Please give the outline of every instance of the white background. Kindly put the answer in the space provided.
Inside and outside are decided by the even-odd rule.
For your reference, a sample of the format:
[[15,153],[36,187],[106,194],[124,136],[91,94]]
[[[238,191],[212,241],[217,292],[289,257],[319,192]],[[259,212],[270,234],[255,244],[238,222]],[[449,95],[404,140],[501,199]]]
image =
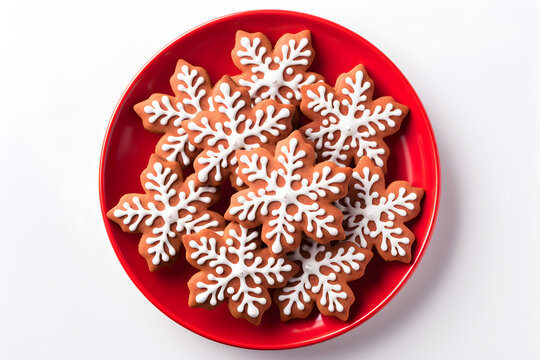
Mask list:
[[[539,358],[540,322],[540,263],[539,208],[540,103],[539,8],[534,1],[320,1],[182,1],[99,1],[79,2],[50,0],[37,2],[9,1],[0,6],[0,173],[0,225],[2,229],[0,267],[0,359],[189,358],[247,359],[256,357],[376,359]],[[158,50],[188,29],[222,14],[270,6],[274,8],[294,9],[325,17],[358,32],[389,56],[414,85],[430,116],[440,149],[443,184],[439,218],[430,246],[416,273],[397,297],[374,318],[343,336],[308,348],[277,352],[258,352],[233,348],[209,341],[182,328],[153,307],[128,279],[115,256],[105,233],[98,204],[98,166],[101,145],[111,113],[125,87],[140,68]]]

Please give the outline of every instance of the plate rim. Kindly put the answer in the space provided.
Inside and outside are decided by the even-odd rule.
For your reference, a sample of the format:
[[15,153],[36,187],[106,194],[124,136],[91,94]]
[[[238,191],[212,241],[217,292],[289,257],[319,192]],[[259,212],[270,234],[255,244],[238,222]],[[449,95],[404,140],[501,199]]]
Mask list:
[[[193,333],[222,344],[246,349],[261,350],[283,350],[303,347],[319,343],[334,338],[351,330],[368,320],[388,304],[401,290],[410,278],[421,261],[430,242],[437,219],[440,200],[441,178],[440,161],[436,139],[431,123],[420,98],[411,84],[398,67],[380,50],[362,36],[343,26],[327,19],[307,13],[280,9],[262,9],[237,12],[223,15],[205,22],[185,32],[163,47],[144,64],[129,83],[118,100],[108,124],[101,150],[99,166],[99,197],[102,216],[109,241],[123,269],[135,286],[156,308],[172,320]],[[140,77],[154,61],[181,39],[188,36],[202,28],[219,22],[236,18],[261,14],[284,15],[291,15],[311,19],[339,29],[361,39],[373,51],[386,60],[387,65],[392,67],[405,81],[409,86],[413,94],[418,100],[421,117],[425,119],[429,135],[430,145],[435,159],[434,166],[434,206],[430,216],[425,239],[422,246],[417,249],[418,255],[410,265],[408,270],[394,288],[381,302],[362,317],[332,332],[313,337],[309,339],[292,341],[284,344],[266,345],[248,344],[232,340],[226,340],[206,331],[191,327],[189,323],[176,318],[167,308],[162,306],[152,294],[144,289],[141,282],[127,269],[127,263],[113,240],[110,220],[106,216],[108,210],[105,205],[104,184],[104,163],[113,127],[121,106],[128,92],[137,84]]]

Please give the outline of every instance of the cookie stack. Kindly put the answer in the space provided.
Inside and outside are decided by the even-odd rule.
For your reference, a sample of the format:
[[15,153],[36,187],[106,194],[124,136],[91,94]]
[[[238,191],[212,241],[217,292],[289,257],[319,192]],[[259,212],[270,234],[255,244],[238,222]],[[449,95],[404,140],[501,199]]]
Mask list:
[[[174,95],[154,94],[134,107],[148,131],[164,134],[141,177],[144,194],[125,194],[107,216],[126,232],[142,233],[138,252],[146,259],[150,272],[176,262],[183,244],[188,262],[199,271],[188,281],[190,306],[213,309],[226,300],[232,315],[259,325],[264,312],[275,302],[279,308],[282,320],[308,317],[315,303],[322,314],[346,320],[355,297],[347,283],[363,276],[374,248],[384,260],[410,262],[414,234],[403,224],[419,214],[423,190],[399,180],[386,186],[385,179],[389,150],[383,139],[399,130],[409,108],[388,97],[373,99],[374,84],[361,64],[339,77],[334,87],[326,84],[322,75],[307,71],[315,57],[309,30],[283,35],[273,47],[264,34],[238,31],[231,58],[242,73],[233,77],[225,76],[213,87],[205,70],[180,59],[170,82]],[[230,198],[220,198],[218,189],[227,181],[238,191]],[[219,201],[229,205],[224,215],[208,210]],[[298,127],[299,111],[311,122]],[[184,179],[182,172],[193,167],[192,173]],[[268,288],[275,288],[272,297]]]

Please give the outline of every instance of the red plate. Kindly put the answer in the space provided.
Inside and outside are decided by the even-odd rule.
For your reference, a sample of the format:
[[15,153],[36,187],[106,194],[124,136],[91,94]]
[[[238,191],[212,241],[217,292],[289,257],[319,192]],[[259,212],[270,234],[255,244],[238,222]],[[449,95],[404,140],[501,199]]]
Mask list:
[[[201,335],[226,344],[257,349],[279,349],[297,347],[317,343],[343,333],[362,323],[388,303],[404,284],[418,264],[427,246],[437,214],[440,183],[439,163],[435,139],[426,113],[417,95],[405,77],[387,57],[363,38],[341,26],[320,18],[296,12],[271,10],[238,13],[214,20],[188,32],[163,49],[140,71],[122,96],[112,117],[103,145],[100,172],[100,200],[106,228],[113,247],[125,270],[138,288],[155,306],[176,322]],[[392,152],[388,164],[388,181],[402,179],[426,190],[422,212],[410,225],[417,238],[413,250],[412,264],[386,263],[375,255],[364,277],[350,284],[356,295],[356,301],[351,308],[349,322],[320,316],[316,311],[307,319],[281,323],[275,305],[264,314],[261,325],[256,327],[244,320],[232,318],[225,304],[213,311],[188,307],[188,292],[187,281],[195,271],[184,261],[150,274],[144,259],[138,253],[137,247],[139,236],[122,232],[119,226],[109,221],[105,215],[108,209],[112,208],[123,194],[142,191],[139,178],[160,136],[145,131],[139,118],[132,109],[133,105],[148,98],[153,92],[172,93],[168,81],[175,68],[176,61],[181,58],[206,69],[214,84],[225,74],[234,75],[239,73],[229,55],[234,46],[235,32],[240,29],[250,32],[263,31],[273,43],[284,33],[311,29],[316,56],[311,70],[323,74],[329,83],[333,84],[338,76],[362,62],[375,83],[375,96],[389,95],[410,108],[410,112],[400,132],[386,140]]]

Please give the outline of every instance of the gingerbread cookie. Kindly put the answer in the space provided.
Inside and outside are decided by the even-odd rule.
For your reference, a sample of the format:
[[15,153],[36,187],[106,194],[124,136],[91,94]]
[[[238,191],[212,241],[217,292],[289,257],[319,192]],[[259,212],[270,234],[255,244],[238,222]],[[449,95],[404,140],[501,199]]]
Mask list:
[[237,179],[236,174],[237,160],[235,156],[238,149],[252,149],[263,147],[272,150],[278,140],[287,136],[291,130],[291,121],[296,109],[291,105],[280,104],[273,100],[266,100],[252,107],[251,100],[247,89],[237,85],[230,77],[224,76],[221,81],[216,84],[212,94],[214,111],[201,111],[191,120],[183,121],[182,126],[188,136],[191,143],[203,150],[194,161],[194,166],[200,181],[212,184],[220,184],[227,176],[232,175],[231,183],[238,187],[242,185]]
[[404,181],[395,181],[385,188],[385,178],[382,170],[378,167],[367,157],[363,157],[352,173],[348,196],[338,201],[336,205],[342,212],[344,216],[344,224],[347,240],[356,242],[364,248],[370,249],[374,246],[385,261],[395,260],[407,263],[411,262],[411,247],[415,237],[413,232],[403,224],[417,216],[420,210],[420,202],[424,193],[423,189],[417,188]]
[[402,121],[409,111],[407,107],[394,101],[392,97],[383,97],[373,100],[374,82],[369,77],[363,65],[358,65],[350,71],[339,76],[334,89],[324,82],[303,86],[302,91],[301,111],[313,121],[300,129],[306,138],[315,148],[320,159],[333,161],[343,166],[348,166],[356,164],[362,156],[368,156],[380,167],[386,172],[386,161],[389,155],[389,149],[382,139],[398,131]]
[[224,220],[222,216],[208,209],[217,198],[217,191],[215,187],[207,186],[199,183],[194,175],[189,176],[184,182],[181,169],[177,162],[167,161],[154,153],[150,159],[148,166],[141,175],[141,184],[145,190],[145,194],[130,194],[124,195],[116,206],[107,213],[108,218],[120,225],[123,231],[133,233],[143,233],[139,245],[139,252],[147,261],[150,271],[153,271],[164,265],[173,263],[179,252],[182,234],[195,233],[208,228],[218,230],[224,228]]
[[210,230],[203,230],[198,233],[184,236],[183,241],[186,251],[186,257],[190,264],[200,270],[189,280],[188,285],[190,291],[189,306],[212,309],[218,306],[227,298],[230,313],[237,318],[244,318],[256,325],[260,323],[262,315],[271,306],[271,299],[267,288],[275,288],[283,286],[298,270],[298,266],[291,261],[284,258],[273,258],[268,248],[262,249],[258,231],[249,230],[236,223],[231,223],[225,228],[223,237]]
[[315,165],[315,154],[313,149],[302,137],[299,131],[294,131],[288,138],[279,142],[276,147],[275,155],[264,149],[260,148],[249,151],[238,151],[238,172],[242,181],[247,184],[248,189],[240,191],[232,196],[230,205],[225,215],[226,220],[236,221],[246,227],[251,228],[262,224],[262,239],[269,247],[274,254],[282,255],[299,247],[303,232],[320,243],[327,243],[333,240],[343,240],[345,236],[342,226],[343,214],[331,203],[346,195],[348,182],[352,169],[340,167],[331,162],[324,162]]
[[183,121],[194,117],[199,112],[210,108],[209,97],[211,90],[211,82],[205,70],[199,67],[193,66],[184,60],[179,60],[174,74],[170,79],[170,83],[174,96],[156,93],[151,95],[149,99],[135,105],[134,109],[143,121],[143,125],[149,132],[164,134],[157,145],[155,152],[170,161],[176,161],[183,167],[187,167],[198,153],[196,147],[189,143],[187,135],[181,125]]
[[274,49],[266,36],[259,32],[255,33],[249,33],[237,30],[235,47],[232,51],[232,59],[236,66],[241,70],[243,74],[233,77],[239,84],[248,88],[250,96],[256,104],[265,99],[273,99],[285,104],[292,104],[296,106],[300,103],[301,96],[300,89],[304,86],[324,79],[321,75],[307,71],[313,61],[315,53],[311,44],[311,32],[307,30],[294,34],[285,34],[277,42]]
[[361,248],[356,244],[349,242],[341,242],[334,246],[318,244],[311,240],[307,239],[288,257],[299,265],[301,270],[282,288],[275,293],[274,299],[280,309],[280,315],[283,322],[295,318],[305,318],[312,312],[314,302],[323,315],[334,316],[344,321],[348,319],[350,306],[355,300],[354,294],[346,282],[358,279],[363,276],[366,267],[372,256],[371,252]]

